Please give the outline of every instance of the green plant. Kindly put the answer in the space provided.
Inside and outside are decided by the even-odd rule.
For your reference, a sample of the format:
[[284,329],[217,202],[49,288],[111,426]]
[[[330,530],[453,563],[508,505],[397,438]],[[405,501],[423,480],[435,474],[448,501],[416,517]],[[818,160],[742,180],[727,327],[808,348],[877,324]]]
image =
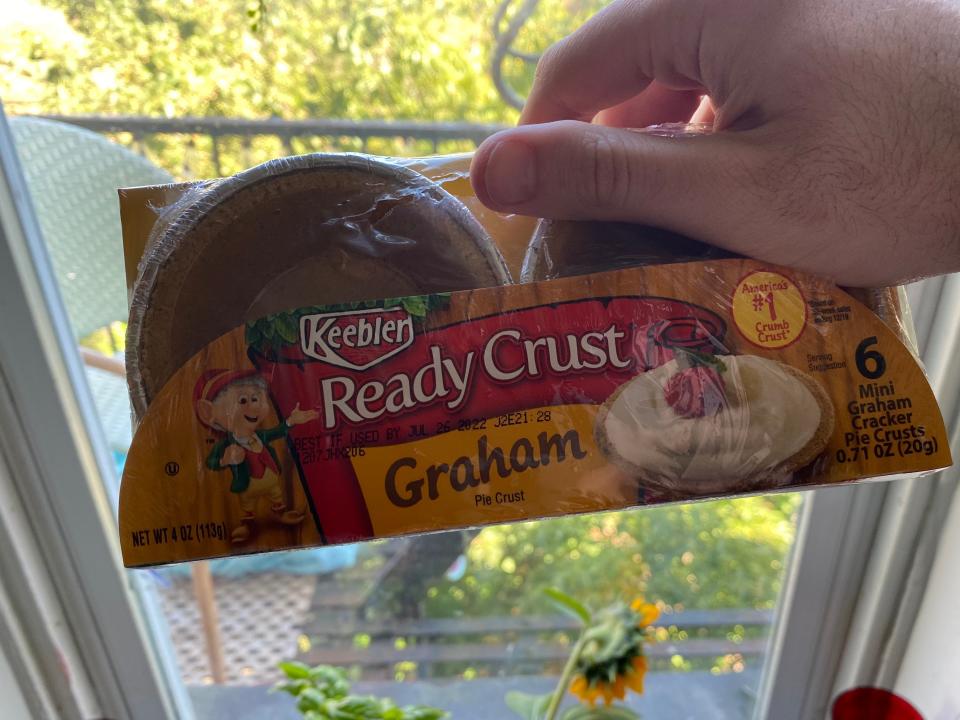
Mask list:
[[[647,662],[643,650],[648,628],[660,613],[655,606],[637,598],[628,607],[620,601],[593,613],[580,601],[553,588],[547,588],[544,593],[558,608],[581,622],[583,629],[569,656],[557,686],[553,692],[540,696],[517,692],[507,693],[506,700],[508,707],[525,720],[639,720],[639,716],[628,708],[613,704],[613,700],[623,700],[628,690],[642,694]],[[561,714],[559,708],[568,691],[580,698],[584,704],[569,707]],[[603,706],[596,707],[597,699],[603,700]]]
[[296,700],[298,709],[306,720],[439,720],[449,717],[446,712],[438,709],[420,706],[398,707],[392,700],[370,696],[350,695],[350,686],[343,671],[337,668],[322,665],[311,667],[299,662],[283,662],[278,665],[287,679],[274,686],[273,690],[290,693]]

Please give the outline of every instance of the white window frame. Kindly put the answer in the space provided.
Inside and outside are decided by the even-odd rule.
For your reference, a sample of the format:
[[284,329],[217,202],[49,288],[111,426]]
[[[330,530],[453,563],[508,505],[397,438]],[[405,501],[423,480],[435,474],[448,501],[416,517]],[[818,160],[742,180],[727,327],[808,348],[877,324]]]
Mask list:
[[0,569],[3,579],[0,595],[0,638],[34,718],[109,718],[113,720],[190,718],[190,706],[175,684],[167,682],[170,668],[159,668],[167,659],[152,649],[146,622],[158,613],[145,613],[140,600],[150,595],[132,590],[139,577],[122,569],[113,513],[101,479],[113,473],[68,325],[5,117],[0,106],[0,504]]
[[[151,594],[134,592],[139,575],[122,570],[114,521],[102,480],[113,472],[30,202],[8,128],[0,106],[0,576],[0,643],[34,718],[190,719],[193,712],[169,655],[149,641],[163,631],[161,614],[146,606]],[[836,690],[855,684],[892,678],[896,671],[896,653],[910,629],[909,601],[922,585],[938,534],[937,513],[956,484],[955,473],[938,478],[817,490],[806,495],[755,716],[780,720],[822,719]],[[920,338],[935,387],[956,393],[957,374],[948,359],[958,343],[951,313],[960,303],[960,281],[939,279],[914,292]],[[61,653],[71,669],[71,683],[58,682]],[[958,405],[953,399],[943,407],[953,418]]]

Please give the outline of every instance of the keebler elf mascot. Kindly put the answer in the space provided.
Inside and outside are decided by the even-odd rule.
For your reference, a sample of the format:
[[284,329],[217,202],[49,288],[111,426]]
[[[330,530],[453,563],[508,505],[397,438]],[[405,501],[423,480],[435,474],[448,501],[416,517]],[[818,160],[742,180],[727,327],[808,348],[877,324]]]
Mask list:
[[193,397],[196,416],[205,426],[223,435],[209,453],[206,463],[211,470],[230,470],[232,477],[230,491],[237,495],[241,512],[241,523],[231,533],[232,543],[243,543],[250,537],[258,498],[269,498],[272,512],[279,516],[284,513],[285,507],[278,455],[270,443],[285,437],[290,427],[318,418],[317,410],[302,411],[298,404],[285,421],[272,428],[261,429],[260,425],[271,414],[266,381],[254,370],[232,371],[224,369],[206,371],[196,383]]

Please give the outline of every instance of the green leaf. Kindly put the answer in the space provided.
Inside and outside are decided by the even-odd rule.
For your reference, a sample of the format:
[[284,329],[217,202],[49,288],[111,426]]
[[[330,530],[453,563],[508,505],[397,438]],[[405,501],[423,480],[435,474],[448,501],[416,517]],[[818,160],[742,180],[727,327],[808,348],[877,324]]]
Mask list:
[[425,317],[427,312],[427,304],[423,296],[414,296],[405,298],[402,301],[402,305],[409,314],[418,317]]
[[620,706],[600,707],[593,708],[583,705],[580,705],[569,708],[560,716],[561,720],[640,720],[640,716],[628,708]]
[[285,692],[294,697],[298,697],[305,689],[312,687],[312,683],[308,680],[302,679],[298,679],[287,682],[278,682],[271,688],[271,692]]
[[552,695],[551,693],[544,695],[534,695],[517,691],[510,691],[505,696],[505,701],[507,705],[512,711],[525,720],[541,720],[546,710]]
[[293,344],[297,342],[299,334],[299,328],[297,322],[290,316],[286,314],[282,314],[275,319],[274,326],[278,337],[288,344]]
[[341,669],[324,665],[320,665],[310,669],[310,678],[312,682],[327,698],[338,699],[345,697],[349,692],[350,686],[347,681],[345,672]]
[[303,713],[312,710],[318,711],[323,709],[328,700],[320,690],[311,687],[306,689],[298,695],[297,704],[297,708]]
[[311,672],[310,667],[303,663],[298,661],[278,662],[278,667],[288,678],[295,679],[309,679]]
[[555,588],[544,588],[543,592],[547,595],[550,600],[562,611],[582,621],[584,625],[589,624],[591,620],[591,613],[584,605],[574,598]]
[[433,294],[427,297],[428,311],[433,310],[443,309],[449,306],[450,302],[451,293],[441,293]]
[[341,712],[355,715],[359,717],[375,717],[384,715],[384,704],[376,698],[372,696],[348,696],[337,703],[336,709]]
[[343,669],[327,665],[319,665],[309,669],[309,674],[312,679],[321,680],[325,682],[342,681],[346,681],[346,674]]

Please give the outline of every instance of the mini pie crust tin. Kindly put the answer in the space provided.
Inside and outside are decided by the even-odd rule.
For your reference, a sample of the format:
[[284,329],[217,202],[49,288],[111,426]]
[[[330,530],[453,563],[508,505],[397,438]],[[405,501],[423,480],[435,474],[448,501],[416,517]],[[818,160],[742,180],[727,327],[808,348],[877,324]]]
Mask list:
[[155,395],[178,367],[212,340],[244,321],[299,305],[333,303],[485,287],[510,283],[510,274],[494,242],[465,206],[435,183],[416,172],[392,162],[358,154],[313,154],[273,160],[229,178],[198,186],[159,218],[133,290],[127,340],[128,383],[135,413],[140,418]]

